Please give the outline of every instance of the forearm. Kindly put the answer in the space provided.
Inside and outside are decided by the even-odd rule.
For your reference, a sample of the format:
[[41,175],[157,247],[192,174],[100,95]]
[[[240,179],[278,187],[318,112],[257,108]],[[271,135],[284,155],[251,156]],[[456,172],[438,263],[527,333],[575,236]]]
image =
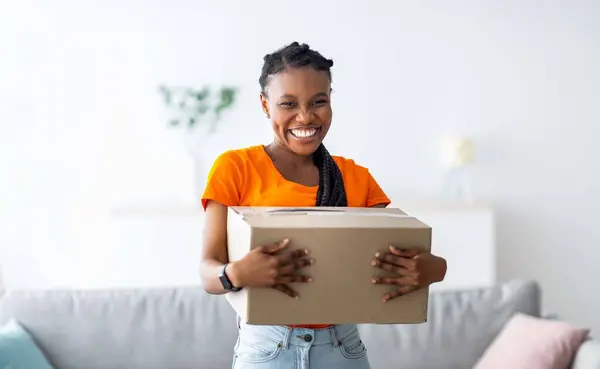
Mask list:
[[224,264],[218,260],[210,259],[204,259],[201,264],[201,278],[204,290],[210,294],[220,295],[229,292],[224,289],[219,277],[223,269]]
[[[224,289],[219,277],[223,270],[225,264],[220,261],[213,259],[206,259],[202,261],[201,268],[201,278],[204,289],[207,293],[217,295],[225,294],[231,291],[229,291]],[[237,287],[243,287],[237,283],[239,283],[235,270],[235,263],[230,263],[227,268],[226,273],[233,285]]]

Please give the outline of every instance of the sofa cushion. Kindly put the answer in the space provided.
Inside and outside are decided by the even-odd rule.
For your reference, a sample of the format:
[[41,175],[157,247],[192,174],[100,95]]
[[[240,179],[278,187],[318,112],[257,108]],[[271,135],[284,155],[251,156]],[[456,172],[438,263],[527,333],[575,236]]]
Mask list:
[[8,323],[0,328],[0,368],[25,369],[33,368],[40,369],[52,369],[52,367],[27,331],[16,320],[11,319]]
[[234,312],[222,296],[207,295],[202,288],[185,288],[165,289],[66,291],[31,291],[7,292],[0,300],[0,324],[11,317],[15,317],[26,326],[53,364],[60,369],[99,369],[122,368],[135,369],[162,368],[201,369],[226,368],[231,365],[233,348],[237,337],[236,321]]
[[368,351],[369,358],[373,368],[384,369],[413,369],[430,368],[461,369],[472,368],[509,319],[517,312],[540,317],[540,288],[535,282],[518,280],[494,287],[461,291],[453,291],[435,292],[431,294],[429,305],[429,316],[427,324],[408,325],[361,325],[359,328]]
[[509,321],[478,362],[474,369],[501,369],[505,368],[518,369],[567,369],[572,361],[575,354],[589,333],[589,329],[572,326],[565,322],[548,320],[517,313]]

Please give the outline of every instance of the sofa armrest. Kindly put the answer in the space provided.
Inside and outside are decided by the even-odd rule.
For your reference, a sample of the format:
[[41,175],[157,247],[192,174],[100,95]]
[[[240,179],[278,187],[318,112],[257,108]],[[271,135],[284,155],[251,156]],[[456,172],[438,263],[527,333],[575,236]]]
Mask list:
[[586,340],[580,347],[576,354],[573,362],[572,369],[600,369],[600,342],[593,340]]

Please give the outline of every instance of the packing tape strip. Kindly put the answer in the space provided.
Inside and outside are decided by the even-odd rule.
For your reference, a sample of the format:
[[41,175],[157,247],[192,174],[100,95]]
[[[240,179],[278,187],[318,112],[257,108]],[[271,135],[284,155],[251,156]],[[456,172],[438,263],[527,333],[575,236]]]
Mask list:
[[260,213],[256,213],[252,215],[262,216],[264,215],[268,216],[279,215],[298,215],[321,216],[338,216],[340,215],[345,216],[349,215],[354,216],[365,216],[369,217],[373,216],[380,217],[408,218],[413,218],[415,217],[407,214],[403,214],[380,212],[363,212],[341,211],[331,211],[327,210],[323,211],[314,210],[306,211],[295,210],[291,211],[283,211],[280,210],[276,211],[269,211]]

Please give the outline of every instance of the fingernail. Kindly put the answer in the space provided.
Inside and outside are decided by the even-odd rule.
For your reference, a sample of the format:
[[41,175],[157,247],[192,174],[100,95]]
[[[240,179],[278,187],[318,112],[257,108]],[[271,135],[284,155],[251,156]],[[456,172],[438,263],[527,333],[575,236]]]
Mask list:
[[371,263],[372,266],[377,266],[377,261],[375,260],[374,259]]
[[299,300],[299,296],[294,296],[294,299]]
[[379,257],[380,256],[380,252],[376,252],[378,253],[375,253],[375,257]]
[[377,279],[375,278],[373,278],[372,281],[372,283],[377,283]]
[[305,249],[304,252],[307,256],[310,252],[308,249]]
[[289,240],[290,239],[286,238],[282,240],[281,243],[282,245],[286,245],[289,241]]
[[315,259],[310,259],[310,264],[314,264],[315,263]]
[[309,283],[313,281],[313,279],[312,278],[308,278],[307,280]]

